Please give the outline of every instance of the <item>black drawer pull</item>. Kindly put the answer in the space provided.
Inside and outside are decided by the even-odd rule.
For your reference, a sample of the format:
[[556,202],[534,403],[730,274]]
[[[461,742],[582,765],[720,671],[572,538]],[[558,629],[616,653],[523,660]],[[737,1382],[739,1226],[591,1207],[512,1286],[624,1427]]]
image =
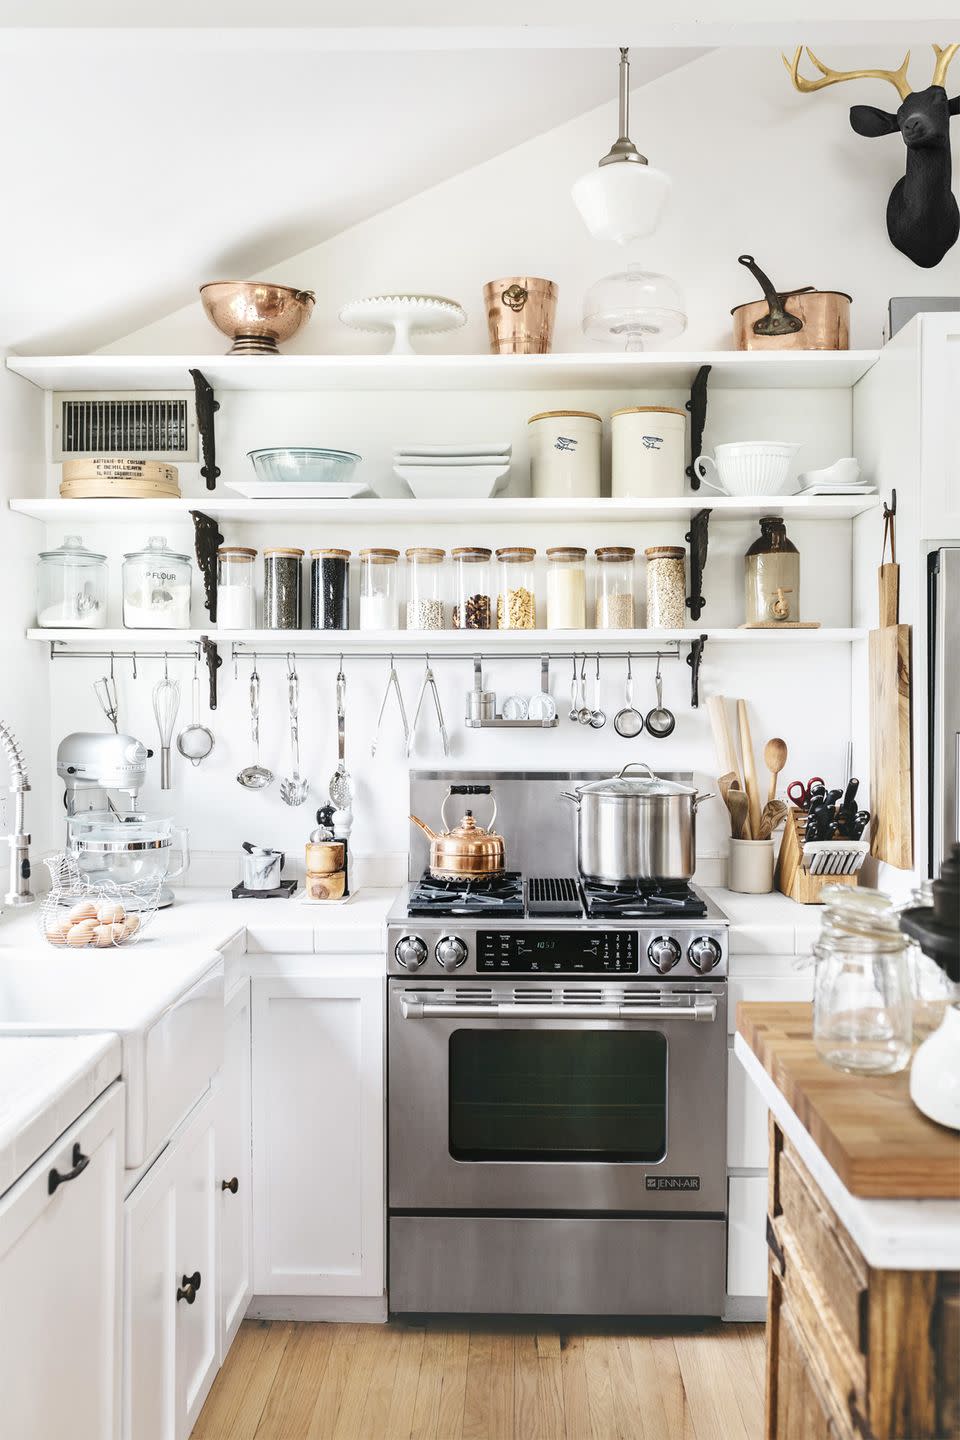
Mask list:
[[781,1277],[785,1276],[786,1264],[786,1259],[784,1251],[778,1239],[769,1215],[766,1222],[766,1243],[777,1264]]
[[234,1176],[229,1180],[222,1180],[221,1185],[221,1190],[229,1192],[236,1195],[238,1191],[239,1185],[238,1177]]
[[86,1169],[90,1162],[88,1157],[83,1154],[79,1143],[75,1143],[72,1152],[72,1169],[64,1173],[59,1172],[56,1168],[51,1169],[48,1176],[48,1195],[53,1195],[61,1184],[74,1180]]
[[197,1271],[191,1276],[183,1275],[181,1285],[177,1291],[177,1301],[184,1299],[191,1306],[195,1301],[197,1292],[201,1286],[201,1273]]

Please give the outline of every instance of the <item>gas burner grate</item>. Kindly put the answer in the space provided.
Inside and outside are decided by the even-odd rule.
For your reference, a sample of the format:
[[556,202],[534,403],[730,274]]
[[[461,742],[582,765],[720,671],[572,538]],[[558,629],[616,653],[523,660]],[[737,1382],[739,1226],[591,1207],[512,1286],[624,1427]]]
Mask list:
[[570,877],[530,877],[527,881],[527,914],[531,916],[580,916],[582,912],[581,894],[577,880]]
[[408,900],[407,913],[412,916],[446,915],[520,917],[524,914],[523,881],[519,872],[505,872],[496,876],[465,880],[444,879],[425,872],[421,878],[411,889]]
[[587,917],[592,918],[616,917],[633,918],[699,918],[707,914],[707,903],[689,886],[682,882],[661,882],[655,885],[631,887],[602,886],[585,882],[583,886]]

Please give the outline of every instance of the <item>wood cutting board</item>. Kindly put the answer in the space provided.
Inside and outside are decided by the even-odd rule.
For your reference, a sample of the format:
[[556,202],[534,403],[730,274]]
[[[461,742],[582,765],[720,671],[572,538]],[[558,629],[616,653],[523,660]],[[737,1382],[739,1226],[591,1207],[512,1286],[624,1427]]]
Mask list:
[[870,841],[871,855],[901,869],[911,869],[913,862],[911,695],[911,626],[903,624],[886,625],[869,633],[869,685],[871,752],[870,806],[872,813]]
[[960,1198],[960,1135],[926,1118],[909,1098],[909,1069],[886,1076],[856,1076],[832,1068],[817,1055],[812,1038],[812,1006],[798,1003],[740,1003],[736,1027],[848,1190],[854,1195],[870,1198]]

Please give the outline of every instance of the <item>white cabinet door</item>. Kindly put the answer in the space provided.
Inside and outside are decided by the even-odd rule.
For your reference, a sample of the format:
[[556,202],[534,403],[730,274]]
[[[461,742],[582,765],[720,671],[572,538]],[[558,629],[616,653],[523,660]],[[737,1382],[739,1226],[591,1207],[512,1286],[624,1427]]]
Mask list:
[[223,1361],[247,1309],[253,1293],[252,1227],[253,1223],[251,1169],[251,1029],[249,981],[244,981],[227,1002],[225,1014],[224,1061],[220,1084],[217,1120],[217,1191],[219,1212],[220,1256],[219,1360]]
[[960,393],[960,316],[945,314],[924,316],[922,321],[921,424],[921,485],[922,491],[921,540],[955,540],[960,538],[960,425],[958,421],[957,398]]
[[0,1434],[23,1440],[48,1440],[61,1436],[76,1440],[116,1440],[120,1433],[121,1197],[124,1110],[122,1085],[116,1083],[0,1198]]
[[[170,1146],[164,1151],[125,1203],[124,1434],[127,1440],[186,1440],[214,1376],[217,1364],[217,1298],[214,1097],[211,1093],[198,1106]],[[200,1286],[183,1283],[199,1272]]]
[[253,979],[253,1114],[255,1291],[267,1295],[378,1296],[383,1293],[385,1210],[384,1167],[384,981],[380,978],[335,978]]
[[727,1290],[731,1296],[765,1296],[767,1289],[767,1251],[766,1242],[767,1176],[753,1177],[731,1177],[729,1181]]

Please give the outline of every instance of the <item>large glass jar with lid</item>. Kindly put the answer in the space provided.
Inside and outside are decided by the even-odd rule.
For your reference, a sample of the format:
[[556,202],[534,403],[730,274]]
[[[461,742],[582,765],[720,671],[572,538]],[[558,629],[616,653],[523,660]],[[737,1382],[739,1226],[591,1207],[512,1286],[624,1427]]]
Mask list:
[[552,547],[547,549],[547,574],[546,578],[547,600],[547,627],[551,630],[583,629],[586,625],[586,550],[581,547]]
[[490,573],[491,549],[482,547],[465,546],[452,549],[451,555],[454,565],[454,600],[452,616],[453,629],[477,629],[486,630],[492,627],[493,607],[491,578]]
[[302,598],[301,570],[304,551],[300,548],[284,546],[264,549],[264,581],[263,620],[264,628],[271,629],[292,630],[301,628]]
[[761,536],[750,546],[745,556],[745,620],[748,625],[763,626],[798,622],[800,618],[800,554],[787,536],[783,519],[777,516],[765,516],[760,520]]
[[646,548],[646,624],[648,628],[667,630],[684,628],[686,615],[685,594],[685,552],[682,547],[665,545]]
[[349,628],[349,570],[350,550],[335,548],[311,549],[311,628],[321,630],[344,630]]
[[37,625],[46,628],[104,628],[107,623],[107,593],[108,573],[106,555],[95,553],[84,546],[81,537],[69,534],[56,549],[39,553],[37,565]]
[[407,578],[406,629],[428,631],[444,629],[445,623],[444,590],[445,550],[429,547],[413,547],[406,550]]
[[256,628],[256,603],[254,579],[254,564],[257,554],[255,547],[226,546],[218,548],[217,581],[217,626],[223,630],[243,630]]
[[499,548],[496,553],[499,564],[499,576],[497,606],[497,623],[499,629],[535,629],[537,624],[535,565],[535,548],[516,546]]
[[610,546],[596,549],[597,562],[595,610],[594,621],[596,628],[606,630],[632,629],[635,625],[635,548],[627,546]]
[[898,913],[888,895],[862,887],[833,885],[824,887],[821,897],[825,906],[820,934],[813,950],[816,967],[813,1022],[814,1047],[826,1062],[843,1071],[881,1074],[902,1070],[909,1061],[912,1038],[912,998],[907,956],[909,942],[900,930]]
[[162,536],[151,537],[143,549],[125,554],[122,570],[123,624],[128,628],[163,629],[186,629],[190,627],[192,563],[189,556],[172,550]]
[[393,630],[399,628],[399,595],[398,570],[399,550],[386,548],[369,548],[360,551],[361,570],[360,583],[360,630]]

